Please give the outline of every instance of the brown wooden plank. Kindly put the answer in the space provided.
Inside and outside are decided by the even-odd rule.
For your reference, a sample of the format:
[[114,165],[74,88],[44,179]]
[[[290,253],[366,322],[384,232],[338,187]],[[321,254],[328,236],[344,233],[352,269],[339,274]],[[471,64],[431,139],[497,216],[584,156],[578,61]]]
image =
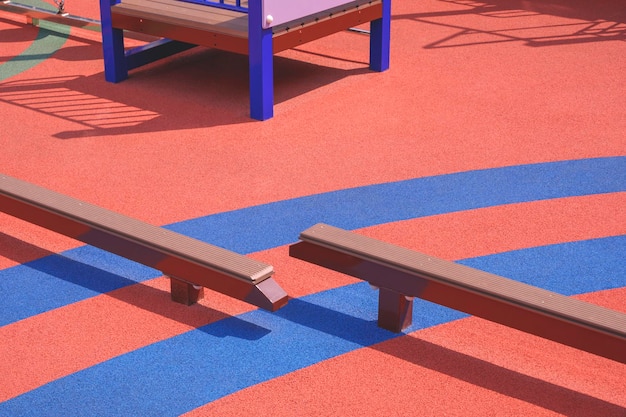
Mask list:
[[[158,24],[163,24],[163,28],[178,26],[182,28],[188,28],[211,33],[222,34],[236,37],[247,38],[247,14],[234,12],[180,1],[163,3],[163,2],[145,4],[141,1],[128,0],[112,7],[113,22],[114,26],[123,29],[132,29],[121,26],[126,20],[116,19],[116,16],[126,16],[153,22],[154,31],[158,31]],[[165,36],[158,33],[151,33],[156,35]]]
[[[602,327],[606,330],[626,334],[626,315],[556,293],[463,265],[428,256],[421,253],[327,225],[320,224],[301,233],[301,240],[315,243],[321,246],[330,246],[339,252],[348,253],[396,270],[463,287],[476,292],[500,298],[513,300],[517,304],[524,305],[529,308],[548,311],[552,314],[570,318]],[[419,296],[419,289],[405,288],[403,293],[408,296]]]
[[5,175],[0,175],[0,211],[143,264],[161,271],[166,275],[186,282],[211,289],[270,310],[278,308],[287,302],[287,296],[273,280],[273,267],[233,252],[163,228],[145,223],[120,214]]
[[134,32],[139,33],[176,40],[202,46],[243,54],[248,54],[248,44],[247,37],[235,36],[228,34],[213,32],[207,30],[182,26],[174,24],[168,24],[142,17],[137,17],[118,14],[113,14],[112,17],[113,26]]
[[324,224],[319,224],[304,231],[300,237],[301,242],[290,247],[290,255],[367,281],[372,285],[410,297],[417,297],[596,354],[621,362],[626,364],[626,314],[462,265],[431,257],[424,254]]
[[193,21],[204,22],[211,24],[223,22],[242,17],[247,15],[246,13],[213,7],[177,0],[156,0],[152,1],[146,0],[123,0],[122,2],[112,7],[132,7],[138,10],[146,10],[154,12],[160,12],[164,18],[174,15]]

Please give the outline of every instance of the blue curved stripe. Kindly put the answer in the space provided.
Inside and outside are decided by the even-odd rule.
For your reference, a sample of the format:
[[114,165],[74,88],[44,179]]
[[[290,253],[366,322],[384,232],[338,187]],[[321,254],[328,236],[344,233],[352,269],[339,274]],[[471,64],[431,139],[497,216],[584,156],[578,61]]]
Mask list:
[[626,286],[626,235],[617,237],[591,240],[576,243],[545,246],[514,251],[464,260],[457,262],[474,268],[484,270],[522,282],[566,295],[570,295],[586,293]]
[[[566,197],[626,191],[626,157],[611,157],[516,166],[464,172],[361,187],[292,199],[208,216],[171,225],[167,228],[243,254],[281,246],[295,241],[301,231],[318,222],[324,222],[348,229],[353,229],[426,216],[507,204]],[[0,325],[4,325],[109,291],[159,276],[159,272],[92,247],[87,246],[0,271],[0,293],[4,301],[0,304]]]
[[250,253],[291,243],[296,240],[299,232],[317,223],[322,222],[350,230],[398,221],[434,215],[501,205],[559,198],[626,191],[626,157],[612,157],[525,165],[479,170],[373,185],[315,195],[257,206],[187,221],[169,226],[173,230],[242,253]]
[[550,245],[524,249],[457,261],[459,263],[552,291],[567,295],[581,294],[626,286],[626,236],[618,236],[610,238],[595,239],[565,244]]
[[[292,300],[289,305],[275,313],[258,310],[217,322],[129,353],[63,378],[0,404],[0,416],[38,416],[81,415],[87,409],[91,415],[106,416],[175,416],[245,388],[362,347],[399,337],[376,326],[376,294],[365,282]],[[504,272],[506,276],[520,276],[533,285],[544,286],[544,276],[536,274],[539,269],[535,265],[551,265],[556,258],[563,268],[553,268],[549,274],[552,288],[567,295],[580,290],[620,287],[626,285],[626,265],[623,261],[626,235],[536,248],[466,260],[472,266],[490,265],[490,272]],[[464,317],[461,313],[420,300],[416,300],[412,331]],[[587,274],[581,279],[580,259],[585,259]]]

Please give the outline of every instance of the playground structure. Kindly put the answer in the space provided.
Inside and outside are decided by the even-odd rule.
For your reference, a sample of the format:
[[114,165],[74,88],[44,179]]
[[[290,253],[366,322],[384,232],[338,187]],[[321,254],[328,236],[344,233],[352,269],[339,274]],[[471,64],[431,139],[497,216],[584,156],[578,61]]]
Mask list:
[[300,242],[289,247],[291,256],[364,280],[380,290],[379,297],[378,323],[380,327],[396,332],[401,331],[412,324],[413,297],[417,297],[582,350],[626,364],[626,314],[452,262],[434,258],[414,251],[324,224],[318,224],[300,233]]
[[[375,71],[385,71],[389,66],[390,30],[390,0],[322,0],[313,2],[306,0],[252,0],[245,2],[238,0],[228,1],[194,0],[190,1],[172,0],[100,0],[105,71],[105,80],[116,83],[125,80],[131,70],[198,45],[248,55],[249,59],[250,113],[253,119],[264,120],[273,117],[274,91],[273,68],[273,55],[280,52],[297,46],[370,21],[370,68]],[[149,44],[129,50],[124,48],[124,31],[143,33],[162,38]]]
[[[24,16],[31,23],[36,24],[41,20],[102,32],[105,79],[116,84],[128,78],[129,71],[197,46],[201,46],[249,55],[250,116],[258,121],[272,118],[274,101],[273,55],[296,46],[345,30],[369,34],[369,65],[371,70],[381,72],[389,69],[391,0],[327,0],[312,2],[305,0],[176,0],[100,0],[101,21],[76,16],[66,12],[64,0],[55,3],[59,9],[54,11],[38,7],[2,0],[0,10]],[[124,38],[147,34],[158,39],[136,48],[125,49]],[[370,22],[370,31],[355,27]]]
[[273,267],[219,247],[155,226],[140,221],[41,187],[4,175],[0,175],[0,211],[29,222],[161,271],[170,278],[172,300],[187,305],[197,302],[202,296],[205,287],[270,311],[276,310],[288,303],[287,295],[272,277],[274,273]]

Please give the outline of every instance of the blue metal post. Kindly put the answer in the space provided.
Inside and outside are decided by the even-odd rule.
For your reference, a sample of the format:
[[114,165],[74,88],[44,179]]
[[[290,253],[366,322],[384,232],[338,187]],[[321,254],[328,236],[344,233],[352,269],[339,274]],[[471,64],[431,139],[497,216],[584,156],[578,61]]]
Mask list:
[[248,37],[249,59],[250,99],[250,114],[252,118],[259,120],[265,120],[273,117],[273,106],[274,102],[273,91],[273,50],[272,29],[263,29],[262,24],[265,19],[262,13],[262,7],[261,0],[250,0],[248,7]]
[[119,82],[128,78],[128,70],[125,56],[124,47],[123,30],[112,28],[111,6],[120,2],[120,0],[100,0],[101,27],[102,33],[103,54],[105,70],[105,79],[110,82]]
[[390,56],[390,33],[391,11],[391,0],[382,0],[382,18],[374,20],[370,23],[370,69],[377,71],[384,71],[389,68]]

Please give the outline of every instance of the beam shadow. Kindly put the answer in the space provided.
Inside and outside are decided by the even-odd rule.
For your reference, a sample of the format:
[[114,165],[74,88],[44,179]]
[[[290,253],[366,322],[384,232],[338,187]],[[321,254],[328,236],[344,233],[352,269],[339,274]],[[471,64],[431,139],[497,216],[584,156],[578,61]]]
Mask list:
[[[585,417],[590,415],[623,416],[626,409],[615,404],[530,376],[485,361],[411,336],[400,335],[377,328],[375,321],[360,318],[301,299],[292,299],[287,306],[273,313],[263,312],[362,346],[432,370],[483,388],[559,413],[573,417]],[[53,254],[54,262],[43,262],[46,258],[24,264],[25,266],[105,295],[145,310],[192,327],[202,332],[219,337],[233,337],[254,342],[269,334],[271,330],[245,320],[245,316],[237,317],[200,305],[190,307],[172,304],[169,293],[60,255]],[[1,233],[2,247],[9,245],[14,249],[2,254],[18,262],[34,253],[41,255],[50,253],[44,249]],[[97,281],[102,280],[116,280],[121,288],[110,291],[103,291]],[[371,330],[384,333],[382,342],[371,345]],[[190,318],[184,311],[194,307],[196,319]],[[210,324],[226,319],[229,326],[213,326]],[[204,322],[198,322],[197,315],[206,318]]]
[[376,325],[376,321],[368,321],[320,306],[301,299],[294,299],[284,308],[274,313],[288,320],[343,339],[417,365],[492,391],[513,398],[571,417],[586,417],[591,415],[614,416],[624,416],[626,412],[625,408],[592,396],[496,365],[488,362],[414,337],[387,332],[390,340],[368,346],[364,343],[365,335]]
[[[469,355],[461,353],[415,337],[401,337],[388,342],[375,345],[370,348],[380,352],[482,388],[570,417],[585,417],[596,415],[620,417],[626,415],[626,408],[562,386],[511,370]],[[558,362],[554,366],[561,366]]]
[[[8,250],[3,250],[2,255],[22,264],[21,266],[35,270],[58,279],[100,294],[123,302],[149,312],[219,337],[235,337],[259,339],[270,331],[251,324],[239,318],[200,304],[188,306],[172,302],[169,291],[164,291],[142,283],[70,258],[59,254],[55,254],[29,243],[0,232],[0,248],[12,248]],[[237,325],[229,332],[213,332],[208,324],[227,318]],[[22,263],[24,259],[31,258],[38,255],[39,259]],[[146,279],[158,278],[160,273],[154,269],[154,276]],[[205,289],[205,297],[210,297],[213,292]],[[122,259],[124,258],[111,254],[111,256]],[[151,268],[144,267],[147,271]],[[191,309],[194,314],[189,314]]]

